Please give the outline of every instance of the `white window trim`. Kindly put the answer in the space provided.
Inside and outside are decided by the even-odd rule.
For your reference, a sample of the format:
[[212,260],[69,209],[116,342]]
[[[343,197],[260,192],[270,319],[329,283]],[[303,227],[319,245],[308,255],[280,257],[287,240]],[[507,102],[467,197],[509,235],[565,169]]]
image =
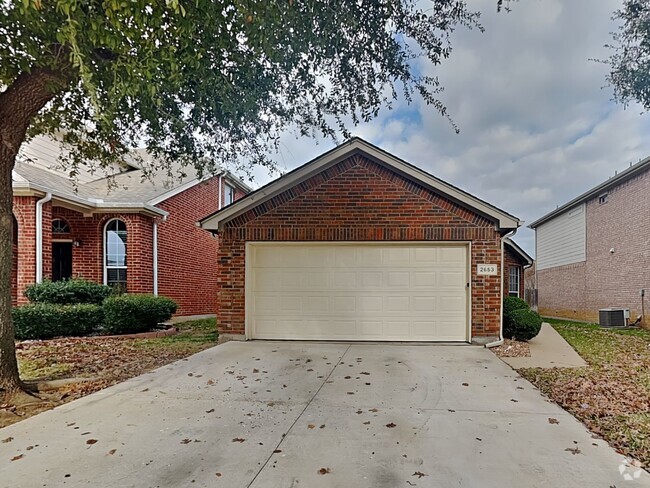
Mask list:
[[[103,250],[102,254],[103,274],[103,284],[108,286],[108,269],[127,269],[127,282],[128,280],[128,265],[124,266],[107,266],[107,228],[110,223],[114,221],[119,221],[123,223],[127,229],[127,246],[128,244],[128,227],[126,223],[123,219],[117,218],[113,218],[108,220],[105,224],[103,228]],[[125,257],[128,259],[128,249]]]
[[[230,205],[231,204],[235,202],[236,192],[236,188],[232,185],[225,181],[224,188],[225,186],[224,206]],[[232,196],[232,200],[228,201],[228,196]]]
[[[518,266],[510,266],[508,270],[508,296],[515,296],[520,298],[521,272],[521,268]],[[513,281],[512,278],[512,273],[511,275],[512,270],[515,270],[517,274],[517,287],[516,291],[513,291],[512,286]]]

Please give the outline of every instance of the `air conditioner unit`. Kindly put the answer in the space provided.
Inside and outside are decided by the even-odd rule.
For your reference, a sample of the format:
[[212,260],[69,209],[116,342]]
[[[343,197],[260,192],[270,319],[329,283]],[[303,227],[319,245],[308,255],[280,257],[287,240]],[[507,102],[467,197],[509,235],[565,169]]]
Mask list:
[[629,309],[619,308],[606,308],[599,310],[599,323],[601,327],[626,327],[628,324],[630,316],[630,312]]

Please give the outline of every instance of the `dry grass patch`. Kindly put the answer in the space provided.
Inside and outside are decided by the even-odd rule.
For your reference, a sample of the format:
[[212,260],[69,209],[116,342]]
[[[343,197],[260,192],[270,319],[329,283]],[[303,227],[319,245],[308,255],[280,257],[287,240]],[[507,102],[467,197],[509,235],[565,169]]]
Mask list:
[[213,346],[217,344],[216,319],[204,319],[177,324],[178,334],[167,337],[152,339],[104,338],[100,337],[78,338],[65,338],[42,341],[26,341],[16,345],[21,378],[29,384],[37,386],[41,390],[39,395],[46,403],[18,408],[12,405],[0,405],[0,427],[6,426],[38,413],[97,391]]

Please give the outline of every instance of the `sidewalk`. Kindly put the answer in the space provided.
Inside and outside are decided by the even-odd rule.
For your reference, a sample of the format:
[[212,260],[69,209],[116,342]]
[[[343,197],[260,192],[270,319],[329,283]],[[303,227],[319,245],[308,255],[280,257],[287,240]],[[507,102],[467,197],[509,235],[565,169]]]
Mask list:
[[530,353],[531,357],[502,357],[501,359],[514,369],[527,368],[551,368],[555,367],[570,368],[574,368],[587,366],[587,364],[578,354],[562,337],[555,329],[547,323],[543,323],[540,333],[533,339],[529,341]]

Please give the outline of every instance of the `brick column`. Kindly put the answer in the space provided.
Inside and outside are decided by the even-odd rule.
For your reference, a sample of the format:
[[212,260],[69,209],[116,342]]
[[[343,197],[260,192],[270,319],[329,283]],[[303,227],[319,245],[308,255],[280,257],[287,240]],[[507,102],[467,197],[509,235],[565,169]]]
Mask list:
[[18,225],[17,273],[16,282],[16,304],[23,304],[28,301],[24,296],[24,292],[27,286],[34,283],[36,279],[36,202],[39,199],[35,197],[13,197],[14,212]]

